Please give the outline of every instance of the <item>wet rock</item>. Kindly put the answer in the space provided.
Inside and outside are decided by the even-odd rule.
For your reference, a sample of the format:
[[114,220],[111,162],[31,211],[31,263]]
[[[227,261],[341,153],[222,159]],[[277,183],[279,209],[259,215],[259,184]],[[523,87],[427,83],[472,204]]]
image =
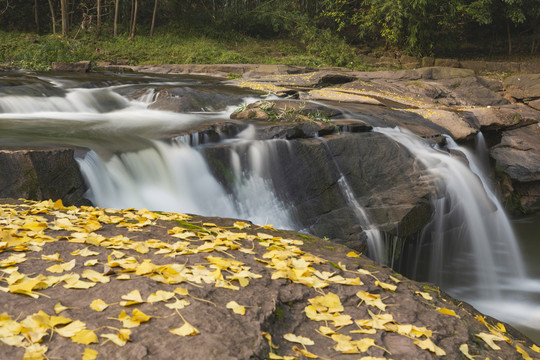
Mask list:
[[65,204],[80,204],[85,203],[84,194],[87,188],[74,158],[74,149],[48,149],[46,150],[0,150],[0,197],[26,198],[35,200],[62,199]]
[[149,105],[149,109],[155,109],[178,112],[181,113],[197,111],[219,111],[223,110],[228,106],[239,104],[248,93],[236,90],[230,87],[218,86],[221,91],[216,91],[216,88],[211,89],[184,87],[163,88],[157,90],[157,94],[154,102]]
[[278,86],[298,88],[305,88],[326,86],[345,83],[356,80],[354,73],[347,73],[331,71],[312,71],[314,72],[296,74],[274,75],[246,76],[246,80],[255,80],[258,82],[272,83]]

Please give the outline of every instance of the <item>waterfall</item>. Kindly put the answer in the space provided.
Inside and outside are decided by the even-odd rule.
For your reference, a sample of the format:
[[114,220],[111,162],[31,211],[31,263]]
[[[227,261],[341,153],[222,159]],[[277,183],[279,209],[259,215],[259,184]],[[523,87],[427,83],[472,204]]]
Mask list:
[[[366,236],[369,255],[375,261],[385,264],[389,263],[386,249],[384,247],[383,235],[371,221],[364,208],[356,199],[356,197],[339,164],[333,156],[330,156],[335,167],[339,174],[338,185],[341,192],[349,207],[353,212],[361,227]],[[321,140],[329,154],[331,154],[331,150],[325,140],[321,138]]]
[[[265,165],[272,157],[279,140],[261,141],[242,141],[232,142],[229,150],[234,174],[232,193],[228,193],[212,174],[202,153],[203,147],[189,147],[187,137],[181,137],[171,144],[151,140],[152,146],[135,152],[126,152],[102,158],[94,151],[88,152],[84,157],[77,160],[90,190],[87,195],[94,204],[101,207],[142,208],[156,209],[168,211],[247,219],[259,224],[270,223],[277,227],[291,229],[296,227],[290,213],[290,208],[277,198],[269,177],[269,170]],[[247,159],[242,166],[241,158]]]
[[[518,303],[523,304],[521,293],[527,280],[516,237],[501,204],[497,198],[482,164],[487,159],[480,159],[466,149],[457,145],[450,137],[446,137],[446,150],[430,146],[426,141],[403,129],[376,128],[376,131],[384,134],[408,149],[423,166],[417,170],[422,172],[427,181],[434,183],[437,189],[433,199],[434,214],[430,223],[425,227],[418,240],[414,257],[406,260],[411,266],[405,270],[414,278],[430,281],[439,285],[453,296],[470,302],[481,310],[495,315],[502,319],[516,321],[517,314],[514,310]],[[523,312],[519,315],[524,319],[528,316]]]

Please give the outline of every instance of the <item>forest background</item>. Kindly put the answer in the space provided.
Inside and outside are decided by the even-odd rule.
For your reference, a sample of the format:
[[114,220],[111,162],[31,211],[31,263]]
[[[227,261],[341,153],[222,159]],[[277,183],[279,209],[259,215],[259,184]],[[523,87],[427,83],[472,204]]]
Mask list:
[[540,40],[540,0],[236,0],[0,0],[0,64],[36,70],[49,70],[52,61],[89,61],[131,65],[181,63],[258,63],[312,66],[339,66],[367,70],[366,56],[376,57],[390,54],[394,56],[408,55],[420,58],[425,56],[494,59],[530,59],[538,56]]

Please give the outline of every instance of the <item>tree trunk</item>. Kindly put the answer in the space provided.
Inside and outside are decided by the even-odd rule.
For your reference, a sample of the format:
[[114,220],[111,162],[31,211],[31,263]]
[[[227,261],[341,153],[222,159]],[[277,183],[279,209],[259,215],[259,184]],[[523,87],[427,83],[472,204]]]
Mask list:
[[118,16],[119,4],[119,0],[115,0],[115,10],[114,17],[113,32],[113,36],[116,37],[117,35],[117,28]]
[[96,32],[96,36],[98,36],[100,35],[101,27],[101,0],[97,0],[97,13]]
[[511,23],[507,22],[507,28],[508,46],[508,55],[510,56],[512,53],[512,42],[511,33],[510,24]]
[[134,5],[133,15],[132,26],[131,30],[130,39],[133,39],[135,35],[136,23],[137,14],[138,6],[138,0],[135,0]]
[[154,29],[156,16],[157,8],[158,4],[158,0],[155,0],[154,5],[154,7],[152,19],[150,32],[150,36],[153,36]]
[[136,0],[131,0],[131,5],[130,20],[129,29],[128,29],[130,34],[131,34],[131,30],[133,26],[133,21],[134,7],[134,1]]
[[36,29],[36,33],[39,34],[40,30],[39,23],[38,6],[37,0],[34,0],[34,14]]
[[67,4],[67,0],[60,0],[61,5],[61,9],[62,29],[62,36],[65,37],[68,35],[68,17]]
[[49,8],[50,8],[51,18],[52,24],[53,34],[56,34],[56,22],[55,18],[54,9],[52,4],[52,0],[48,0]]

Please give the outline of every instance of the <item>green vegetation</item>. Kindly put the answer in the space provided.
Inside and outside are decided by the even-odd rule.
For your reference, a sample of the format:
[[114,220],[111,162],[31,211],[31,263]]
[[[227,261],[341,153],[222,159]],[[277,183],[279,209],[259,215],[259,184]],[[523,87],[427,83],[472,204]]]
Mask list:
[[115,64],[221,63],[262,63],[313,66],[342,66],[358,69],[367,69],[361,57],[369,53],[372,57],[409,55],[420,56],[498,57],[505,54],[534,56],[538,54],[540,39],[540,0],[455,0],[447,1],[423,0],[147,0],[0,0],[0,61],[14,66],[40,70],[49,69],[51,61],[67,61],[90,60],[94,62],[105,61]]

